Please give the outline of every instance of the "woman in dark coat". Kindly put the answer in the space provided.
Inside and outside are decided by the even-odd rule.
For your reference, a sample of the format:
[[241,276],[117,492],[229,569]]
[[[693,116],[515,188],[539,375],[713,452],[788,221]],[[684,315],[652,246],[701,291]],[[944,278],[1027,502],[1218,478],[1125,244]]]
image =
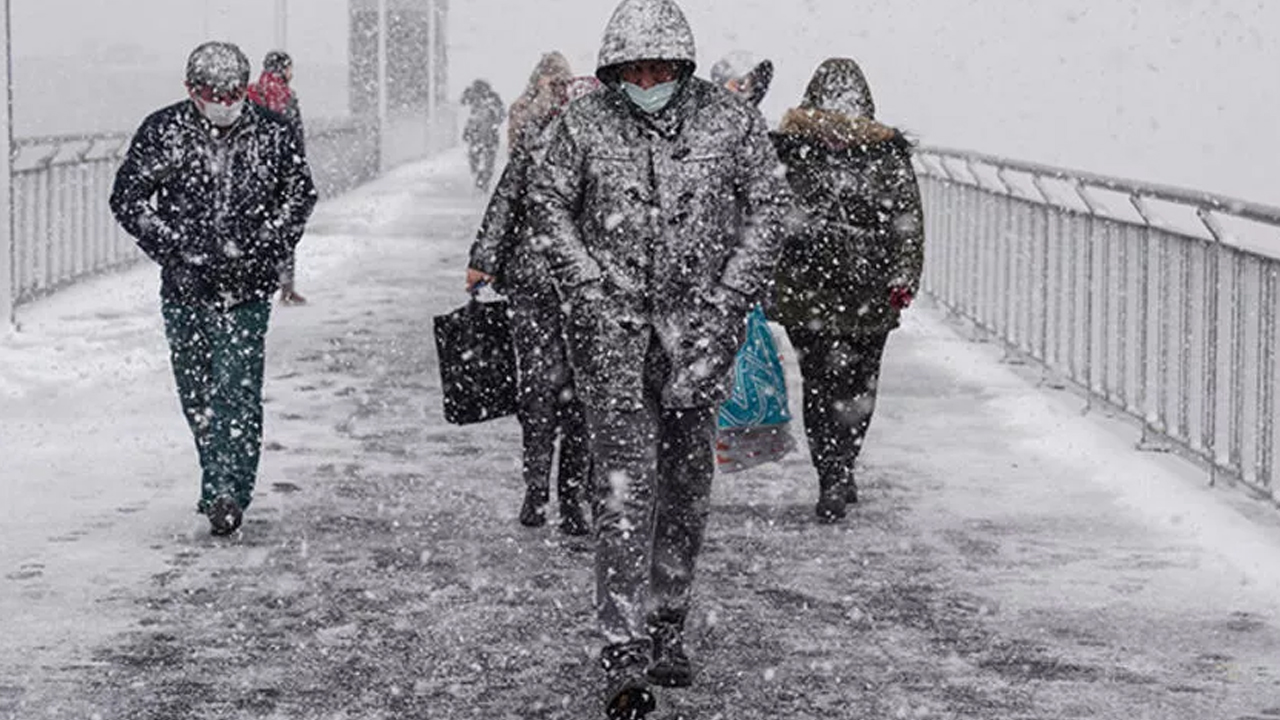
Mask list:
[[860,67],[851,59],[829,59],[819,67],[808,86],[801,106],[786,113],[774,140],[805,219],[790,235],[777,270],[775,317],[786,329],[799,358],[804,388],[804,422],[821,492],[815,511],[822,522],[834,522],[846,516],[847,504],[858,501],[854,466],[874,411],[881,360],[888,337],[917,290],[923,263],[923,221],[918,186],[911,162],[911,143],[896,129],[877,122],[870,90]]
[[[523,437],[523,474],[527,490],[518,520],[527,527],[545,525],[551,475],[556,472],[561,532],[570,535],[584,535],[590,531],[584,512],[584,491],[590,468],[585,421],[581,403],[575,392],[565,347],[562,310],[544,254],[534,249],[528,226],[529,173],[545,151],[545,134],[570,100],[571,79],[567,63],[547,61],[547,57],[561,58],[557,52],[543,57],[530,81],[530,88],[512,108],[510,119],[510,159],[499,180],[470,254],[467,285],[473,292],[479,283],[496,283],[496,289],[510,297],[518,381],[518,415]],[[559,439],[558,470],[555,466],[557,435]],[[578,84],[584,93],[591,88]]]

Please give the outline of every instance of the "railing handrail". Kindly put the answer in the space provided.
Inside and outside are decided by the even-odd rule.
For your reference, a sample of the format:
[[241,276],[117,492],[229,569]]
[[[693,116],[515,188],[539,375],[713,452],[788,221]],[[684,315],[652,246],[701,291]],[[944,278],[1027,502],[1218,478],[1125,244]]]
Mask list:
[[[917,153],[970,163],[977,162],[997,169],[1023,173],[1034,177],[1081,185],[1140,198],[1188,206],[1202,212],[1220,213],[1246,220],[1280,226],[1280,207],[1230,197],[1213,193],[1157,183],[1146,182],[1007,158],[989,154],[932,146],[924,146],[917,149]],[[1003,192],[1012,194],[1006,187]],[[1216,235],[1215,227],[1209,230]]]

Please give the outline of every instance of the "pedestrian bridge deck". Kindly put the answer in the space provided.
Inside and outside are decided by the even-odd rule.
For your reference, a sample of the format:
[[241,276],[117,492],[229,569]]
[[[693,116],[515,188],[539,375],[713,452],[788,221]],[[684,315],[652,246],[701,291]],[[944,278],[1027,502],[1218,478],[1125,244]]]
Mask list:
[[[172,391],[150,266],[99,279],[19,309],[20,332],[0,341],[0,444],[6,520],[0,539],[0,717],[594,717],[589,543],[518,528],[518,429],[511,419],[458,429],[442,421],[429,318],[462,302],[462,269],[484,199],[468,191],[462,159],[452,156],[402,169],[320,207],[300,252],[300,288],[312,304],[276,310],[268,350],[266,449],[257,500],[238,540],[213,541],[192,510],[197,483],[194,455]],[[818,526],[811,520],[816,481],[804,455],[718,480],[690,640],[701,671],[697,688],[662,695],[663,717],[1258,718],[1280,715],[1280,515],[1237,489],[1208,486],[1204,472],[1175,456],[1137,451],[1137,429],[1043,383],[1038,369],[1013,364],[923,301],[890,340],[879,408],[860,470],[863,502],[842,526]]]

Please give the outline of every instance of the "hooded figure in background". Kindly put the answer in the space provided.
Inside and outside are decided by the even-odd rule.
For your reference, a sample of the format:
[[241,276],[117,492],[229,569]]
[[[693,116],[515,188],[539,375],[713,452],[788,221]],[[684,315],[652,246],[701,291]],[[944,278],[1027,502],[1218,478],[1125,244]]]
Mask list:
[[512,105],[508,113],[508,152],[514,154],[517,148],[535,141],[538,135],[545,129],[549,117],[558,114],[568,100],[568,87],[574,76],[567,60],[560,52],[552,51],[543,55],[535,66],[525,90]]
[[[299,151],[305,154],[305,133],[298,98],[291,85],[294,74],[292,57],[284,50],[272,50],[264,56],[262,72],[257,83],[249,85],[246,96],[249,101],[283,116],[296,132]],[[296,257],[292,253],[279,267],[280,287],[280,302],[284,305],[303,305],[307,299],[296,291]]]
[[470,112],[463,131],[463,137],[468,146],[468,158],[477,189],[486,190],[491,182],[496,162],[496,154],[500,140],[499,129],[505,117],[505,108],[499,95],[486,80],[476,79],[464,92],[461,98],[461,104],[469,108]]
[[747,51],[738,51],[728,55],[713,66],[710,75],[712,81],[738,95],[751,104],[758,107],[767,95],[774,75],[774,63],[770,60],[758,60]]
[[924,260],[924,229],[919,190],[911,159],[911,143],[899,130],[877,122],[870,88],[859,66],[851,59],[829,59],[820,65],[810,83],[800,106],[787,112],[774,139],[805,221],[787,240],[777,272],[775,318],[785,327],[799,358],[804,388],[804,424],[820,486],[816,514],[825,523],[845,518],[848,504],[858,501],[854,467],[875,408],[881,361],[889,333],[898,326],[900,313],[910,304],[919,284]]
[[[530,86],[550,87],[541,78],[551,76],[559,87],[559,104],[535,101],[511,116],[512,143],[510,158],[498,182],[469,257],[467,291],[475,293],[481,284],[491,284],[510,299],[518,378],[518,417],[522,432],[525,497],[518,519],[526,528],[545,525],[552,470],[556,470],[561,533],[580,536],[590,532],[583,509],[590,464],[585,423],[581,403],[575,392],[565,346],[563,315],[545,254],[534,249],[528,239],[529,172],[544,155],[549,129],[572,97],[588,94],[599,84],[593,77],[572,83],[560,80],[559,71],[542,62],[538,65],[553,75],[535,76]],[[555,465],[557,435],[559,439],[558,470]]]
[[760,112],[712,83],[695,78],[695,39],[682,11],[672,0],[623,0],[610,20],[599,57],[597,77],[608,87],[572,103],[556,126],[546,158],[533,171],[531,210],[534,246],[545,252],[567,313],[566,329],[576,388],[587,414],[597,512],[596,609],[606,645],[600,656],[606,674],[605,705],[610,718],[642,717],[656,706],[649,685],[688,686],[694,675],[683,642],[692,579],[709,512],[717,409],[728,393],[732,363],[745,333],[745,312],[760,298],[777,262],[782,218],[792,202]]

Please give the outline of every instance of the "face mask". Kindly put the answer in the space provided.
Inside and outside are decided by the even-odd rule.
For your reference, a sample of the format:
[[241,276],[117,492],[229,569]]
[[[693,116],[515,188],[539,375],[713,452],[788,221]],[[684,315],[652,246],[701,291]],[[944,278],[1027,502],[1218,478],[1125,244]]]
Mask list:
[[678,80],[665,83],[658,84],[647,90],[628,82],[621,82],[622,89],[633,103],[644,112],[651,114],[659,112],[667,106],[674,96],[679,85]]
[[198,107],[203,115],[216,127],[225,128],[234,124],[242,114],[244,100],[238,100],[228,105],[217,102],[210,102],[202,101],[198,103]]

